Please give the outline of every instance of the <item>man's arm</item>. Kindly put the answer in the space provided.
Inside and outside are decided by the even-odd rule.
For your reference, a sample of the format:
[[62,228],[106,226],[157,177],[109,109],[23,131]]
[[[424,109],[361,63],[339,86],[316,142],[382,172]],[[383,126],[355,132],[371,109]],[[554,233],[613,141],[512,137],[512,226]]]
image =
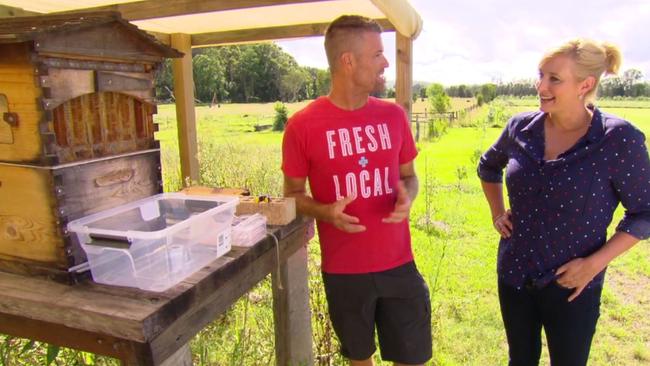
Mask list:
[[331,204],[323,204],[318,202],[306,194],[306,178],[299,178],[289,177],[284,175],[284,195],[287,197],[294,197],[296,201],[296,208],[298,213],[309,216],[321,221],[329,222],[340,230],[350,233],[362,232],[366,230],[365,226],[359,224],[359,218],[348,215],[343,212],[345,207],[355,199],[349,196],[342,199]]
[[403,181],[411,202],[415,200],[419,190],[419,183],[418,179],[416,175],[413,161],[405,164],[400,165],[400,179]]
[[401,222],[409,217],[411,205],[417,195],[419,188],[419,182],[415,173],[413,161],[400,165],[399,169],[400,175],[400,180],[397,187],[397,198],[393,212],[387,217],[382,220],[385,223],[397,223]]

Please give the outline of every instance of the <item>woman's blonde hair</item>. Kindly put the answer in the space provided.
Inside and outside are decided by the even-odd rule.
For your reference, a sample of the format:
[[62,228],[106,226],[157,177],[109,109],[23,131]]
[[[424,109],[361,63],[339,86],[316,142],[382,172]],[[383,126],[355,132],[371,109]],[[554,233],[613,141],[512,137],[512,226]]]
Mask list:
[[540,68],[547,62],[554,57],[562,55],[567,56],[574,60],[576,65],[575,72],[576,76],[579,80],[583,80],[590,76],[594,77],[596,81],[594,88],[587,93],[584,97],[586,102],[590,102],[594,100],[596,95],[599,82],[602,75],[616,74],[619,70],[622,59],[621,53],[618,47],[612,44],[606,42],[598,43],[592,40],[580,38],[569,41],[558,47],[550,50],[544,55],[539,64]]

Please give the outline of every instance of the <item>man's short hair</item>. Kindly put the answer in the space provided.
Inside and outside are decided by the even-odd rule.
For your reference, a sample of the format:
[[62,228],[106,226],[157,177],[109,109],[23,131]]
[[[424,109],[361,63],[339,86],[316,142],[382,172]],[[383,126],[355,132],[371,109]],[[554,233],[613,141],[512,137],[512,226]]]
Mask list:
[[337,61],[341,54],[349,50],[349,47],[353,45],[352,37],[358,37],[364,32],[369,32],[382,33],[383,30],[380,24],[374,20],[366,17],[355,15],[343,15],[334,20],[328,27],[325,34],[325,49],[331,72],[335,70]]

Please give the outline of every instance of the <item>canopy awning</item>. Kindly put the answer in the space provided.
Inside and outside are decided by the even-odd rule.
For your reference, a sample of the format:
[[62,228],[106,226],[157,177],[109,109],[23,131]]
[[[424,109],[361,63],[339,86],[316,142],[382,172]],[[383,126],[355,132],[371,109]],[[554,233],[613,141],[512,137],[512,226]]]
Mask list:
[[245,0],[241,1],[223,0],[146,0],[142,1],[120,0],[0,0],[0,16],[8,14],[10,8],[1,9],[2,5],[36,13],[47,13],[77,11],[115,10],[120,12],[124,19],[128,20],[142,29],[156,34],[161,41],[169,43],[167,35],[177,33],[191,34],[193,46],[204,46],[216,44],[284,39],[322,35],[326,25],[338,16],[345,14],[357,14],[376,19],[385,20],[381,23],[389,30],[393,30],[410,39],[416,39],[422,27],[422,19],[406,0]]

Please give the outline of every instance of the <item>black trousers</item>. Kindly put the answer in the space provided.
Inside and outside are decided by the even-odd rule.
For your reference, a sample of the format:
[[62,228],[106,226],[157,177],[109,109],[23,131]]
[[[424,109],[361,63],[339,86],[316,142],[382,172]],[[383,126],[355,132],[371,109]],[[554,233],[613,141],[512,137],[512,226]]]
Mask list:
[[566,301],[574,290],[563,288],[554,281],[542,288],[526,287],[520,289],[510,286],[499,281],[499,299],[509,347],[509,366],[538,366],[541,350],[541,331],[543,326],[545,332],[552,366],[579,366],[587,364],[592,340],[600,313],[600,302],[602,286],[585,290],[571,302]]

